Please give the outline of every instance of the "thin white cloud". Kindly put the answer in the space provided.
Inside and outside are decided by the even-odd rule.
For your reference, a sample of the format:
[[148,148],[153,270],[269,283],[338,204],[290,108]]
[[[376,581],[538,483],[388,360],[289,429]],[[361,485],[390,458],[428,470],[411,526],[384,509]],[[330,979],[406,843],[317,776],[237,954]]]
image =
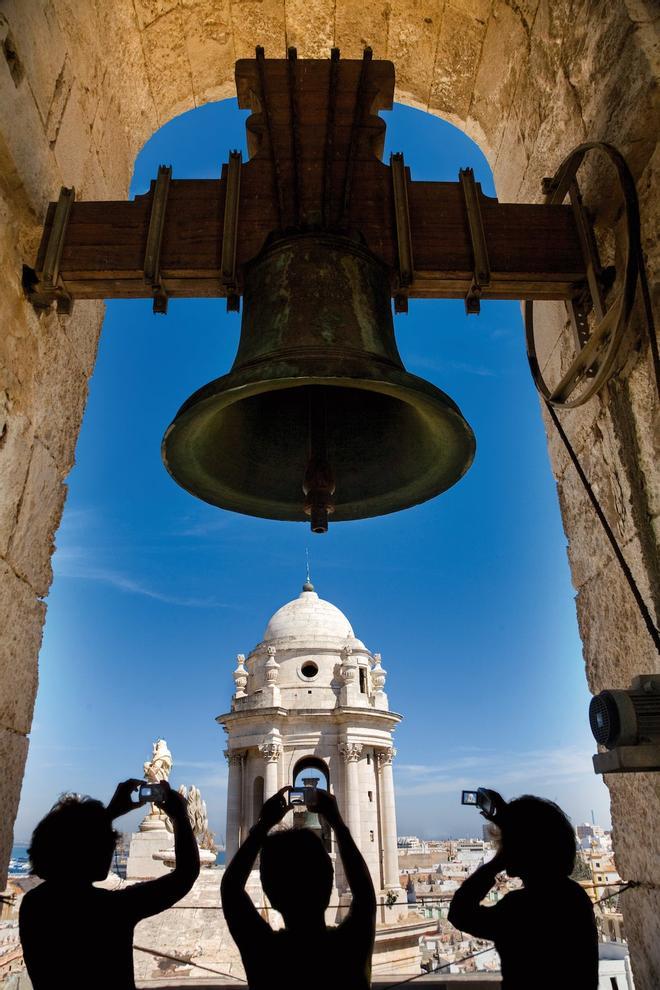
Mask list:
[[573,783],[593,774],[588,756],[576,746],[544,750],[536,750],[523,753],[512,752],[492,753],[484,752],[483,756],[465,757],[433,765],[404,764],[397,766],[397,795],[408,798],[444,794],[486,784],[502,791],[529,792],[533,793],[553,785]]
[[230,521],[225,514],[219,514],[215,517],[210,519],[194,521],[192,520],[183,520],[181,527],[174,530],[174,535],[185,537],[205,537],[218,532],[226,531],[230,525]]
[[231,607],[212,597],[201,598],[183,596],[161,591],[140,580],[136,579],[117,570],[92,564],[88,561],[88,552],[82,547],[63,547],[58,549],[53,559],[53,569],[56,577],[69,579],[104,583],[123,592],[142,596],[168,604],[182,607],[209,608]]

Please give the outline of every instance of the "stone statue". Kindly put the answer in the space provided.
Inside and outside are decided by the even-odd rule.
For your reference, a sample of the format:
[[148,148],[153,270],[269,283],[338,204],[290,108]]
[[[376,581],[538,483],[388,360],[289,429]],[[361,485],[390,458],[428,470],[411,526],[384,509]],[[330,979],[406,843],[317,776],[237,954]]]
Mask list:
[[[168,781],[173,764],[172,755],[164,739],[159,738],[154,742],[151,760],[147,761],[143,764],[144,776],[147,782],[153,784],[163,781]],[[149,812],[140,826],[141,831],[156,829],[162,829],[169,821],[168,817],[152,802],[149,806]]]
[[153,744],[153,751],[151,760],[144,763],[144,775],[147,782],[152,783],[157,783],[163,781],[168,781],[173,764],[172,755],[164,739],[158,739]]
[[[182,785],[177,789],[187,802],[187,811],[189,820],[201,852],[207,855],[201,855],[202,866],[207,866],[215,863],[216,853],[216,847],[214,841],[214,834],[209,828],[207,808],[200,791],[195,785],[191,785],[189,789]],[[165,825],[170,832],[174,829],[168,818]]]

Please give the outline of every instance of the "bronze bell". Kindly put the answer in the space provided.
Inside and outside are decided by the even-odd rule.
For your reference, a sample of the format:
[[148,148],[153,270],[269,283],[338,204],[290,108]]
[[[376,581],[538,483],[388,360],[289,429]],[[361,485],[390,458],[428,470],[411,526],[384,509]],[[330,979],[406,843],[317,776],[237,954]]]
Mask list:
[[348,237],[319,233],[293,235],[270,244],[246,269],[241,337],[232,371],[201,388],[186,401],[165,434],[162,445],[163,460],[172,477],[190,493],[218,507],[265,518],[303,522],[310,515],[314,531],[325,531],[329,514],[336,521],[365,518],[393,512],[422,502],[453,486],[469,468],[475,454],[475,436],[454,402],[434,385],[405,371],[395,342],[388,271],[366,248]]

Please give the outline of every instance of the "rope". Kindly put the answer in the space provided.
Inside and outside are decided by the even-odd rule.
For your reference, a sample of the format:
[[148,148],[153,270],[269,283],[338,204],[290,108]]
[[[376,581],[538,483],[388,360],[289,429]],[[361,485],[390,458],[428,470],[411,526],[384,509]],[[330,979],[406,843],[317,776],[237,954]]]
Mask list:
[[615,327],[610,329],[606,354],[591,383],[576,400],[558,400],[554,398],[542,375],[536,350],[533,319],[533,300],[527,300],[525,307],[525,329],[528,361],[535,386],[544,401],[545,405],[602,526],[631,591],[656,650],[660,653],[660,634],[604,513],[555,412],[557,408],[575,408],[583,404],[604,386],[614,373],[616,358],[631,319],[639,281],[656,391],[660,395],[660,358],[650,291],[644,261],[638,198],[634,179],[623,156],[612,146],[603,142],[589,142],[575,148],[559,167],[552,182],[552,188],[548,198],[550,202],[562,201],[585,156],[590,151],[597,150],[609,157],[615,167],[624,199],[627,247],[622,291],[614,305],[618,307]]
[[648,632],[656,648],[660,653],[660,633],[656,627],[650,612],[641,594],[634,577],[602,508],[567,436],[551,404],[545,399],[545,405],[573,465],[580,479],[597,516],[604,530],[613,552],[619,564],[632,593]]
[[476,951],[451,962],[446,963],[438,967],[430,973],[423,972],[395,983],[386,985],[382,990],[393,990],[393,988],[405,985],[424,976],[429,976],[449,967],[463,962],[480,955],[494,950],[494,946],[490,946]]
[[[434,974],[453,965],[456,965],[480,955],[493,950],[494,946],[490,946],[486,948],[481,949],[438,967],[430,973],[422,972],[406,979],[386,986],[381,990],[394,990],[394,988],[402,986],[412,982],[422,977]],[[593,903],[593,907],[629,889],[645,886],[642,882],[634,881],[630,881],[621,886],[619,890],[603,896]],[[616,884],[598,885],[590,884],[590,886],[611,887],[620,885]]]
[[144,953],[192,966],[194,967],[229,979],[238,980],[242,983],[247,984],[247,981],[240,977],[231,975],[222,971],[212,968],[177,955],[164,953],[157,950],[148,948],[134,944],[133,948]]

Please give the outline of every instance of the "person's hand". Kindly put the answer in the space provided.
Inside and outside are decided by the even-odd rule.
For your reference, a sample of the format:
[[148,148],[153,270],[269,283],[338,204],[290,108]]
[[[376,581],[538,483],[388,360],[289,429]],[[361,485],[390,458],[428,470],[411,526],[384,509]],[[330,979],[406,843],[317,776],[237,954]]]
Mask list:
[[481,815],[489,821],[495,824],[500,824],[505,813],[507,803],[497,791],[483,788],[483,792],[490,798],[493,805],[493,812],[487,815],[482,809]]
[[159,784],[165,792],[163,800],[152,802],[159,808],[165,812],[171,819],[175,820],[187,817],[187,803],[185,798],[177,791],[172,789],[167,781],[160,781]]
[[259,821],[265,828],[269,830],[279,823],[290,809],[290,806],[285,796],[289,790],[289,785],[286,785],[273,795],[264,803],[259,816]]
[[138,779],[128,779],[118,784],[114,794],[107,807],[107,811],[111,819],[113,820],[139,807],[139,803],[132,800],[132,793],[137,790],[143,781]]
[[310,810],[315,811],[322,815],[331,827],[335,828],[343,823],[337,804],[336,798],[327,791],[323,789],[315,788],[313,800],[308,806]]

